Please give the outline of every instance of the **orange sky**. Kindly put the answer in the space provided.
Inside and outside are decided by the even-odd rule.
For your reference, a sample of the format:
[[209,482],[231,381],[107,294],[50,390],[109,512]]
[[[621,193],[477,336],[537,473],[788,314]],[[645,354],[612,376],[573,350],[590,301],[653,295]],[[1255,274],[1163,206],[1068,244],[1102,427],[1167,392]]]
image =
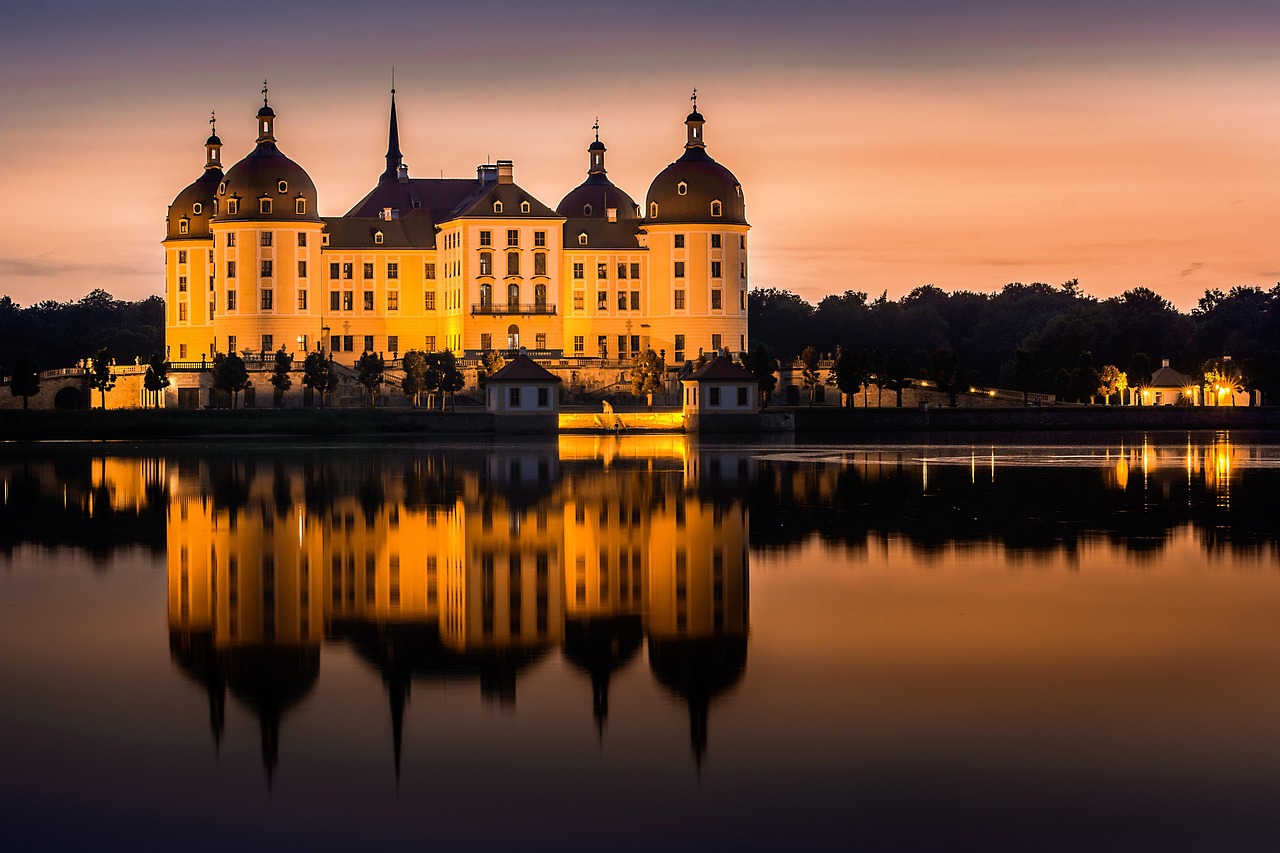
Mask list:
[[96,286],[128,299],[160,292],[162,228],[167,203],[200,172],[208,109],[216,108],[228,166],[251,150],[260,79],[269,76],[281,148],[311,172],[325,216],[342,214],[370,188],[383,166],[389,66],[396,63],[402,146],[413,175],[467,176],[485,159],[513,158],[518,182],[552,206],[584,177],[591,122],[599,115],[612,179],[641,202],[652,177],[681,152],[689,88],[698,85],[710,154],[737,174],[744,187],[752,233],[752,286],[789,288],[812,300],[849,289],[898,297],[921,284],[992,292],[1007,282],[1080,280],[1085,291],[1103,297],[1146,285],[1189,310],[1206,288],[1276,284],[1280,270],[1271,235],[1279,193],[1280,55],[1252,45],[1276,29],[1270,15],[1249,35],[1249,14],[1237,14],[1225,30],[1198,35],[1193,17],[1133,41],[1144,5],[1125,2],[1133,28],[1090,34],[1086,19],[1063,18],[1068,35],[1055,35],[1055,19],[1008,22],[992,0],[982,20],[924,25],[866,2],[824,26],[756,11],[690,55],[655,37],[683,31],[650,13],[626,45],[558,33],[535,46],[497,35],[493,52],[468,44],[461,19],[409,32],[439,40],[439,51],[379,50],[370,31],[325,18],[306,31],[304,42],[264,61],[248,47],[213,52],[227,62],[190,63],[191,46],[158,43],[110,18],[120,43],[70,33],[71,60],[34,16],[0,39],[0,116],[0,290],[21,302],[77,298]]

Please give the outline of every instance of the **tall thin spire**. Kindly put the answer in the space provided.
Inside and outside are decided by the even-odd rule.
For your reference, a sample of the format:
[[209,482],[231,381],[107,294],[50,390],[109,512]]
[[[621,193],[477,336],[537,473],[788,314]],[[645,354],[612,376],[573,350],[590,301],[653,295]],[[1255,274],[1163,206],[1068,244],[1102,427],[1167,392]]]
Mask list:
[[388,149],[386,155],[386,170],[380,175],[380,180],[396,180],[403,160],[399,145],[397,116],[395,100],[394,76],[391,92],[391,99],[388,142]]

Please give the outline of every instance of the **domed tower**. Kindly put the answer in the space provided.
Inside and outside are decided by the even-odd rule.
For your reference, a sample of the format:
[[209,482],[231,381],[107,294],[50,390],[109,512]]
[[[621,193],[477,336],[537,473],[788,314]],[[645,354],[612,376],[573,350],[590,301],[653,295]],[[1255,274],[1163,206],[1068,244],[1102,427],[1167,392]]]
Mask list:
[[268,102],[264,83],[263,104],[256,117],[258,135],[255,149],[229,169],[217,188],[217,209],[211,228],[216,265],[213,334],[208,343],[209,353],[234,351],[266,356],[281,346],[301,358],[320,341],[322,280],[321,257],[323,223],[319,215],[315,184],[303,168],[280,151],[274,130],[276,114]]
[[658,174],[650,186],[646,201],[644,229],[648,237],[655,325],[673,340],[668,362],[696,358],[699,352],[724,349],[736,352],[746,349],[747,234],[743,190],[735,175],[708,155],[703,132],[705,119],[698,109],[694,90],[692,111],[685,120],[687,134],[684,154]]
[[640,210],[632,198],[608,179],[605,164],[606,147],[599,139],[599,122],[594,123],[595,139],[587,148],[589,164],[587,179],[564,197],[555,211],[566,218],[563,235],[563,280],[570,283],[572,309],[565,313],[565,341],[572,344],[574,356],[627,359],[651,345],[647,315],[649,308],[647,254],[639,244]]
[[211,222],[215,214],[217,189],[223,178],[220,150],[222,144],[216,132],[215,117],[210,116],[211,133],[206,142],[206,161],[202,175],[181,191],[168,208],[164,241],[165,263],[166,343],[169,359],[180,361],[199,358],[203,343],[210,339],[212,317],[208,295],[214,274]]

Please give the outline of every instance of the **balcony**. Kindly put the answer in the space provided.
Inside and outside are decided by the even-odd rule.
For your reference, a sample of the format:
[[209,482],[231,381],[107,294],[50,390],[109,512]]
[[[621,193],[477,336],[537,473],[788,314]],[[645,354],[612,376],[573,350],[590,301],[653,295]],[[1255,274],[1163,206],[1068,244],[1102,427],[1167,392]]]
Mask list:
[[543,302],[527,303],[489,303],[484,302],[471,304],[471,316],[552,316],[557,314],[555,304]]

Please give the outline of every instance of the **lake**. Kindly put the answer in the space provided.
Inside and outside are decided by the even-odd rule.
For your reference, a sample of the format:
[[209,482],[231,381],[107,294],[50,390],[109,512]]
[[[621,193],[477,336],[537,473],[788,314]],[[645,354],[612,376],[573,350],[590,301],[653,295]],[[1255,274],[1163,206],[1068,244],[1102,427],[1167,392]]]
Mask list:
[[864,445],[718,442],[673,436],[572,436],[520,443],[239,440],[217,443],[0,443],[0,820],[10,849],[420,846],[441,849],[814,849],[1274,849],[1280,840],[1280,446],[1254,434],[960,436]]

